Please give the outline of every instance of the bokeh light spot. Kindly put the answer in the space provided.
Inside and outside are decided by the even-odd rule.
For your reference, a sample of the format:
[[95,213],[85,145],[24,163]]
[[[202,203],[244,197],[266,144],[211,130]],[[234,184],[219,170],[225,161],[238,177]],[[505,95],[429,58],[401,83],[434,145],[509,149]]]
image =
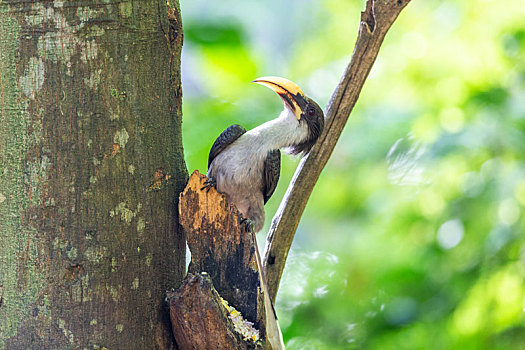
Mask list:
[[499,206],[498,211],[498,216],[502,224],[509,226],[513,225],[519,219],[520,213],[520,209],[516,201],[512,198],[509,198],[502,201]]
[[437,242],[442,248],[447,250],[453,248],[459,244],[463,238],[464,234],[464,228],[462,222],[458,219],[454,219],[446,222],[438,229],[437,236]]

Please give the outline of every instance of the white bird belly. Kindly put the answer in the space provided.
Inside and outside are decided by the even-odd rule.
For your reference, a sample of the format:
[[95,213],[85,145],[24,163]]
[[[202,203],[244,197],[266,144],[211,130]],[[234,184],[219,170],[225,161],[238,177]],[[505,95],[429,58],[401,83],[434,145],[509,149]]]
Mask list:
[[214,178],[219,192],[227,194],[229,198],[236,206],[246,219],[247,217],[254,222],[255,230],[259,231],[264,224],[264,198],[262,194],[264,158],[256,152],[250,152],[250,148],[246,148],[243,142],[235,142],[215,157],[208,171],[208,177]]

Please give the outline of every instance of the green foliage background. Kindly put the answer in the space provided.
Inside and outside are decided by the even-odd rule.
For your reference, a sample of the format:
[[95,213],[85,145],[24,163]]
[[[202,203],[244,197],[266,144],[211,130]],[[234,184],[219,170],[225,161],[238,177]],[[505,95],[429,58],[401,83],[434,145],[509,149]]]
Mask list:
[[[333,155],[316,186],[298,230],[278,297],[277,308],[288,349],[525,349],[525,216],[525,2],[521,0],[413,0],[391,29],[355,109]],[[185,37],[183,63],[184,115],[183,134],[188,167],[205,172],[208,151],[216,136],[233,122],[251,128],[278,115],[282,102],[269,90],[249,82],[262,75],[280,75],[295,81],[324,108],[349,59],[355,42],[363,0],[224,1],[182,0]],[[267,206],[267,227],[299,160],[285,157],[280,185]]]

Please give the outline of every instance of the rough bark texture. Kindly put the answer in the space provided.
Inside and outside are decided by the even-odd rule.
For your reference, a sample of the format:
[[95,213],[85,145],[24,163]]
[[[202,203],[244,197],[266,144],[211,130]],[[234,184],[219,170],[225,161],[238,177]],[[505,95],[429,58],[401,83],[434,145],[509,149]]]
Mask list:
[[178,8],[172,12],[169,21],[165,1],[26,1],[2,0],[0,5],[0,230],[0,349],[75,349],[80,348],[137,349],[174,348],[165,300],[165,290],[180,285],[184,272],[185,250],[183,234],[177,223],[177,198],[187,179],[181,140],[180,54],[182,35]]
[[[212,346],[213,343],[201,343],[203,339],[192,339],[186,332],[189,331],[197,337],[214,338],[206,335],[208,324],[225,322],[216,311],[201,305],[207,305],[211,308],[215,308],[215,300],[204,300],[209,293],[206,288],[194,286],[202,282],[194,281],[195,275],[205,272],[210,278],[213,284],[210,288],[214,288],[222,298],[234,307],[264,335],[264,301],[260,292],[259,278],[255,256],[253,235],[245,230],[245,225],[241,222],[242,216],[234,206],[229,204],[225,195],[218,193],[215,188],[203,189],[207,178],[196,170],[189,179],[186,189],[182,192],[179,204],[180,221],[186,233],[188,245],[191,252],[191,262],[183,290],[177,292],[175,300],[170,300],[171,316],[176,339],[179,345],[186,349],[200,349],[199,344],[208,344],[206,348],[213,349],[224,348]],[[187,293],[196,288],[200,288],[199,296],[193,300]],[[254,347],[253,343],[245,342],[244,347]],[[229,325],[221,324],[220,329],[226,330]],[[223,343],[223,347],[232,348],[227,343]]]
[[278,210],[272,221],[271,227],[268,235],[263,261],[270,297],[274,301],[290,247],[299,222],[309,197],[320,174],[327,162],[336,144],[360,93],[366,79],[374,63],[384,38],[387,32],[403,8],[408,4],[411,0],[367,0],[366,9],[362,14],[358,37],[351,60],[339,84],[336,88],[327,107],[325,127],[322,135],[307,157],[302,159],[296,171]]

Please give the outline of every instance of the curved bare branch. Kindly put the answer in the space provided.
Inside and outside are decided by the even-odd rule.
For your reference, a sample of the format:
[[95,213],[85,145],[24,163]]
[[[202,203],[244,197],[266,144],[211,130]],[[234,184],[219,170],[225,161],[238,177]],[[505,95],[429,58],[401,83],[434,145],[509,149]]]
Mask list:
[[403,8],[408,4],[411,0],[367,0],[366,9],[362,13],[358,37],[351,60],[340,82],[336,88],[327,106],[325,129],[318,142],[307,156],[302,159],[296,171],[271,225],[267,240],[264,256],[264,267],[271,299],[275,300],[285,262],[301,216],[314,186],[322,170],[328,161],[360,93],[366,79],[374,63],[384,38],[387,32]]

